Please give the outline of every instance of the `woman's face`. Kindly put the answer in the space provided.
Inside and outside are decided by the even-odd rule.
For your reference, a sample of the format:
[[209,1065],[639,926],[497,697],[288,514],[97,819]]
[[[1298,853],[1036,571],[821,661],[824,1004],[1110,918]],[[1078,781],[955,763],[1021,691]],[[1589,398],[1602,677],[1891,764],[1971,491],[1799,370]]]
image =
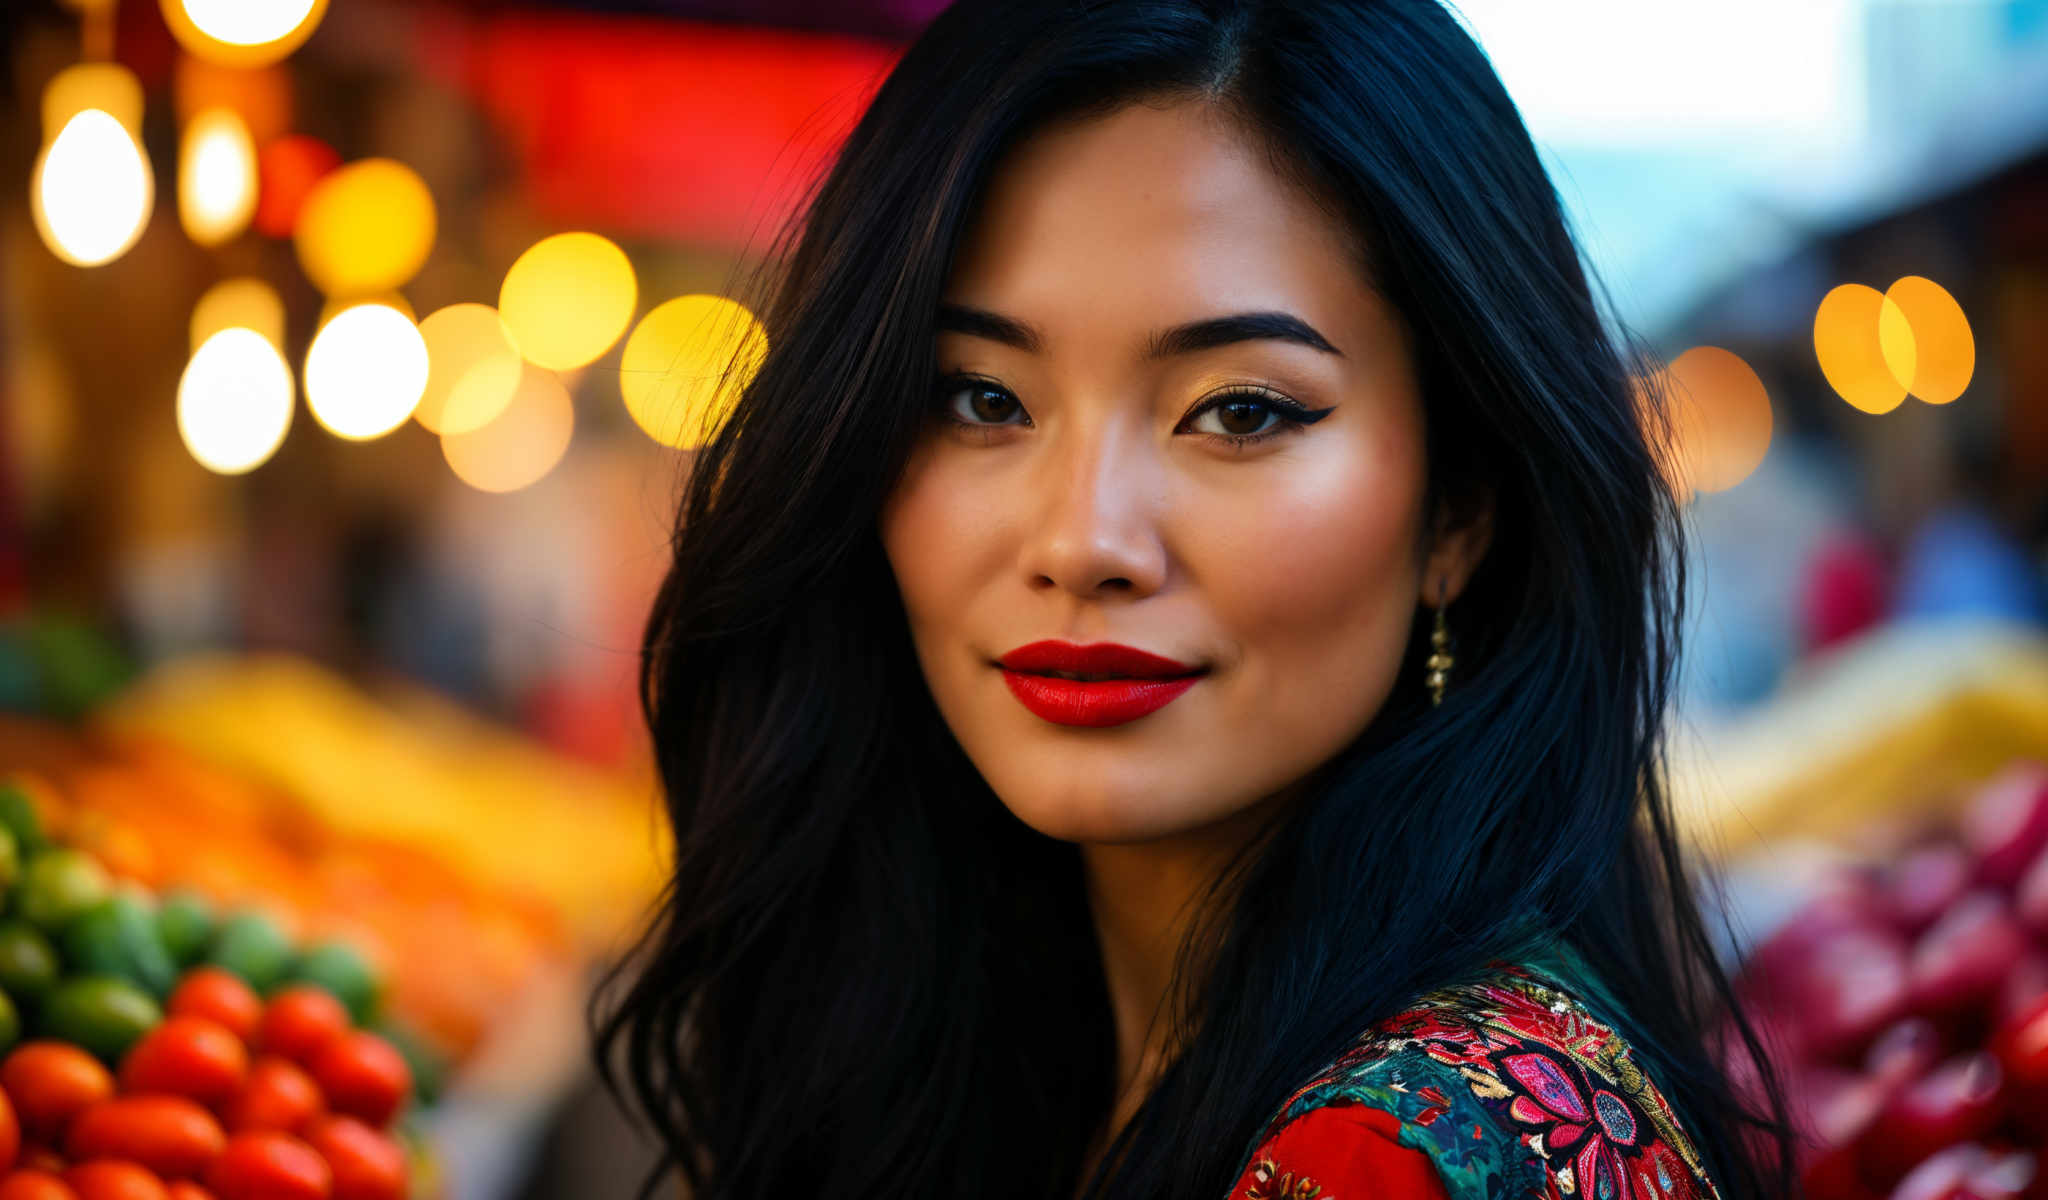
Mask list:
[[[1434,603],[1440,577],[1455,597],[1485,545],[1478,526],[1423,543],[1424,423],[1413,362],[1397,314],[1368,285],[1348,231],[1272,168],[1263,151],[1208,108],[1138,106],[1045,132],[1023,143],[994,175],[948,280],[936,349],[941,377],[961,376],[934,390],[932,418],[882,513],[880,529],[926,680],[951,733],[1006,806],[1042,834],[1079,842],[1132,843],[1198,831],[1284,792],[1364,730],[1391,690],[1420,602]],[[1042,641],[1123,644],[1201,671],[1190,683],[1065,682],[1001,666],[1012,650]],[[1260,321],[1199,325],[1246,314],[1267,314]]]

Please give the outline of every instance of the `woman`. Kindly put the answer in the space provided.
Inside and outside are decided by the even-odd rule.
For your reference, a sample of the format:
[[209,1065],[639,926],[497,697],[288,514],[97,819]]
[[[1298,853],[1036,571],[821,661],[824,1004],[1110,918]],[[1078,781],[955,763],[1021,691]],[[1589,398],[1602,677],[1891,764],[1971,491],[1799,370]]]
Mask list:
[[[1654,418],[1599,317],[1553,191],[1514,108],[1473,41],[1434,0],[965,0],[937,18],[894,67],[811,201],[763,316],[771,347],[691,475],[645,647],[643,694],[677,840],[662,909],[598,1015],[598,1059],[647,1115],[692,1196],[1747,1196],[1790,1192],[1782,1103],[1707,939],[1656,771],[1682,573]],[[1761,1077],[1769,1114],[1742,1105],[1704,1041],[1726,1019]]]

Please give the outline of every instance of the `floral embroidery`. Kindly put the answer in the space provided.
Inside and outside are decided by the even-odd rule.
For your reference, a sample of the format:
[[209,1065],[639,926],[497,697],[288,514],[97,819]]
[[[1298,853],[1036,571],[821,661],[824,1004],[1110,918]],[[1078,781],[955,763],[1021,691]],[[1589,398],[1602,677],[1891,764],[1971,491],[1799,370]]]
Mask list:
[[[1246,1156],[1271,1163],[1270,1142],[1290,1119],[1329,1104],[1364,1104],[1397,1118],[1400,1144],[1427,1152],[1452,1200],[1494,1200],[1507,1196],[1547,1200],[1717,1200],[1719,1195],[1661,1093],[1644,1077],[1617,1031],[1597,1019],[1557,977],[1530,964],[1490,963],[1491,976],[1475,984],[1432,992],[1369,1031],[1285,1103]],[[1299,1179],[1330,1164],[1291,1162]],[[1245,1191],[1247,1200],[1293,1193]]]
[[1254,1165],[1252,1185],[1245,1193],[1245,1200],[1318,1200],[1322,1195],[1321,1187],[1305,1174],[1298,1176],[1290,1172],[1282,1172],[1279,1165],[1270,1159],[1262,1159]]

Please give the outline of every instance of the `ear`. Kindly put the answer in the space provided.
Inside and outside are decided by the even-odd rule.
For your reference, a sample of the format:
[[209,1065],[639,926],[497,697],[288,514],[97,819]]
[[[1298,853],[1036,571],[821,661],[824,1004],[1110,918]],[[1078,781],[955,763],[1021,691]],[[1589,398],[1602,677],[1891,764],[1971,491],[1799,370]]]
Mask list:
[[1444,604],[1459,596],[1488,549],[1492,537],[1495,500],[1493,489],[1488,488],[1457,512],[1447,505],[1438,511],[1420,582],[1420,603],[1431,608],[1439,604],[1439,587]]

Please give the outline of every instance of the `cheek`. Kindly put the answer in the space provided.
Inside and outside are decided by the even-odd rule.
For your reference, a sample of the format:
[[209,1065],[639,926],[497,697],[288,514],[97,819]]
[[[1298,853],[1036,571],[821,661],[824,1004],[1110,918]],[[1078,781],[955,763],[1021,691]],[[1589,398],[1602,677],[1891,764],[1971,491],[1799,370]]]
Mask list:
[[1186,536],[1201,546],[1200,587],[1218,621],[1236,643],[1250,690],[1312,727],[1338,719],[1357,724],[1384,697],[1405,646],[1417,596],[1415,551],[1421,480],[1417,453],[1398,440],[1357,441],[1341,447],[1330,444],[1283,466],[1262,483],[1256,505],[1227,507]]

